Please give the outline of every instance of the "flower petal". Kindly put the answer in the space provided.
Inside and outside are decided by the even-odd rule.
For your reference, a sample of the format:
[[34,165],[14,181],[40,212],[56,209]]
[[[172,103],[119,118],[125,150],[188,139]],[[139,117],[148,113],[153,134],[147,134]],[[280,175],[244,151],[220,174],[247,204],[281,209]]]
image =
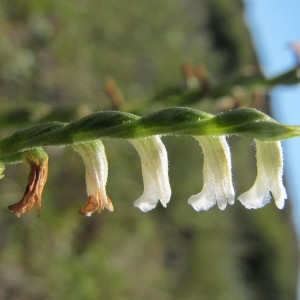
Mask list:
[[3,163],[2,165],[0,162],[0,178],[1,180],[4,176],[5,167]]
[[134,205],[144,212],[154,209],[159,201],[165,208],[170,200],[171,195],[171,191],[168,174],[168,161],[166,149],[159,136],[153,136],[153,137],[137,139],[131,139],[130,141],[137,151],[140,157],[141,161],[144,186],[144,191],[141,197],[140,197],[135,201]]
[[276,206],[281,209],[284,207],[285,200],[287,197],[286,191],[283,185],[282,177],[283,175],[283,158],[281,145],[279,141],[273,142],[266,142],[255,140],[256,144],[257,173],[256,179],[252,187],[247,191],[238,197],[241,202],[246,208],[251,209],[261,208],[271,201],[270,191],[273,196]]
[[202,137],[195,137],[198,141],[203,150],[204,155],[203,176],[204,185],[201,192],[196,195],[191,196],[188,201],[196,211],[207,210],[214,206],[217,203],[220,209],[225,210],[227,203],[233,204],[235,199],[235,195],[232,183],[231,168],[231,161],[230,150],[225,138],[224,136],[218,137],[200,136]]
[[105,208],[112,212],[114,208],[111,201],[108,197],[106,193],[106,187],[108,172],[108,165],[105,152],[105,149],[102,142],[99,140],[91,142],[81,143],[73,145],[74,150],[78,152],[81,156],[84,162],[86,171],[86,184],[87,188],[88,200],[85,205],[81,208],[80,213],[89,216],[94,212],[98,210],[99,213]]

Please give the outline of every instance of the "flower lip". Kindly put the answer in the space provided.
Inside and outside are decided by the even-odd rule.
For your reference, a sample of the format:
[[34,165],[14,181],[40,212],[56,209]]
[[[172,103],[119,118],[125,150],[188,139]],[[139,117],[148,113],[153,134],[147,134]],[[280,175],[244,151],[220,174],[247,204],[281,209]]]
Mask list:
[[99,214],[105,208],[110,211],[113,211],[114,209],[113,205],[106,193],[106,185],[108,173],[108,165],[103,144],[100,140],[91,142],[87,142],[73,145],[74,150],[78,152],[81,156],[84,162],[86,171],[85,173],[88,199],[87,201],[79,211],[79,213],[84,215],[89,216],[97,210]]
[[196,211],[207,210],[214,206],[217,203],[220,209],[223,210],[227,207],[227,203],[232,204],[234,203],[235,197],[234,189],[232,183],[230,150],[228,145],[224,136],[219,137],[211,136],[197,136],[196,138],[203,150],[204,155],[203,174],[203,187],[200,193],[192,196],[188,199],[188,203],[191,204]]
[[130,141],[137,151],[141,159],[142,171],[144,186],[144,192],[134,203],[134,205],[144,212],[154,209],[159,201],[160,201],[163,207],[166,207],[168,202],[170,201],[171,191],[168,174],[168,158],[166,149],[159,136],[155,136],[151,137],[138,139],[131,139]]
[[271,193],[275,201],[276,206],[280,209],[284,208],[285,200],[287,197],[286,191],[284,187],[282,178],[283,174],[283,158],[281,145],[280,141],[270,142],[266,142],[258,140],[255,140],[256,144],[257,172],[257,177],[252,187],[247,191],[238,197],[238,199],[247,209],[255,209],[263,207],[271,201]]

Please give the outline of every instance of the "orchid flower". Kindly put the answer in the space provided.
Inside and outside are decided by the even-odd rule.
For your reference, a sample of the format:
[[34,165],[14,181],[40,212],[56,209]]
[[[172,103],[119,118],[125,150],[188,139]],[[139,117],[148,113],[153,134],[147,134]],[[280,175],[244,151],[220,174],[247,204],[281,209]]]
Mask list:
[[232,204],[234,203],[235,195],[232,183],[230,150],[228,145],[224,136],[219,137],[209,136],[201,137],[195,137],[198,141],[203,150],[204,155],[203,176],[203,187],[201,192],[188,198],[188,203],[191,204],[196,211],[207,210],[214,206],[217,203],[220,209],[225,210],[227,203]]
[[[30,172],[28,178],[28,183],[26,187],[25,192],[21,200],[14,204],[8,206],[9,211],[14,214],[18,217],[32,209],[35,204],[36,208],[38,217],[39,216],[42,203],[42,194],[48,175],[48,155],[40,148],[36,148],[24,152],[22,159],[24,163],[30,167]],[[0,168],[4,170],[1,166]]]
[[164,208],[170,200],[171,192],[168,175],[168,161],[166,149],[159,136],[153,136],[153,137],[137,139],[131,139],[130,141],[137,151],[140,157],[141,161],[144,186],[144,191],[141,197],[138,198],[134,203],[134,205],[144,212],[154,209],[159,201],[160,201]]
[[73,145],[74,150],[78,152],[81,156],[84,162],[86,170],[86,183],[87,189],[88,199],[85,205],[80,209],[79,213],[84,215],[89,216],[96,211],[99,213],[105,208],[110,211],[114,210],[112,203],[106,193],[106,185],[108,173],[108,165],[103,144],[100,140],[95,140],[97,141],[81,143]]
[[266,142],[255,140],[256,144],[257,173],[256,179],[252,187],[247,191],[238,197],[241,202],[246,208],[251,209],[261,208],[270,202],[271,198],[270,193],[271,193],[275,201],[276,206],[281,210],[284,206],[285,200],[287,197],[286,191],[283,185],[282,177],[283,175],[283,159],[281,145],[279,141],[271,142]]

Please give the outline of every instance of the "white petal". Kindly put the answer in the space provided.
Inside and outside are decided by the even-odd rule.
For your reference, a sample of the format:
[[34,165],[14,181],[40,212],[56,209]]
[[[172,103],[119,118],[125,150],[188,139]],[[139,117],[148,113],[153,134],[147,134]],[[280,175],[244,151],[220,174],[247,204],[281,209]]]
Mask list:
[[208,210],[217,203],[220,209],[225,210],[227,203],[233,204],[235,199],[234,189],[232,184],[231,167],[231,161],[230,150],[225,138],[226,137],[215,137],[201,136],[199,137],[195,137],[198,141],[203,150],[204,155],[203,176],[203,180],[204,182],[202,190],[199,194],[191,196],[188,201],[196,211],[204,210]]
[[0,178],[1,180],[4,176],[4,172],[5,168],[4,164],[1,164],[0,162]]
[[90,142],[73,145],[73,147],[82,157],[85,165],[86,175],[86,180],[87,192],[88,196],[92,196],[98,201],[100,205],[106,208],[111,211],[113,210],[112,204],[106,193],[106,186],[108,174],[108,165],[105,152],[105,149],[102,142],[99,140]]
[[141,160],[143,178],[144,188],[144,193],[135,201],[134,205],[144,212],[154,209],[159,201],[165,208],[170,200],[171,195],[171,191],[168,174],[168,164],[167,151],[159,136],[148,137],[150,138],[132,139],[130,141],[137,151]]
[[271,201],[270,191],[273,196],[276,206],[281,209],[284,207],[285,200],[287,197],[286,191],[283,185],[282,177],[283,175],[283,161],[281,145],[279,141],[273,142],[266,142],[255,140],[256,144],[257,173],[256,179],[252,187],[247,191],[238,197],[241,202],[246,208],[251,209],[261,208]]

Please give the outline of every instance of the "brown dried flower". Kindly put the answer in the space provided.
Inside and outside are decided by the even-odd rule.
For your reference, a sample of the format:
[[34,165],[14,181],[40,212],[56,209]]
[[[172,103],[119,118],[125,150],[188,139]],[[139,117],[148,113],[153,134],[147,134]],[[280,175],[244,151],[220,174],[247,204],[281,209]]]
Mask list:
[[31,168],[28,178],[28,182],[23,198],[18,202],[7,207],[11,213],[15,214],[18,218],[22,214],[28,212],[36,204],[37,215],[40,216],[40,211],[42,200],[42,195],[43,189],[47,179],[48,173],[48,157],[43,150],[39,149],[39,154],[42,150],[42,157],[36,156],[37,152],[33,150],[28,151],[24,156],[24,161]]

